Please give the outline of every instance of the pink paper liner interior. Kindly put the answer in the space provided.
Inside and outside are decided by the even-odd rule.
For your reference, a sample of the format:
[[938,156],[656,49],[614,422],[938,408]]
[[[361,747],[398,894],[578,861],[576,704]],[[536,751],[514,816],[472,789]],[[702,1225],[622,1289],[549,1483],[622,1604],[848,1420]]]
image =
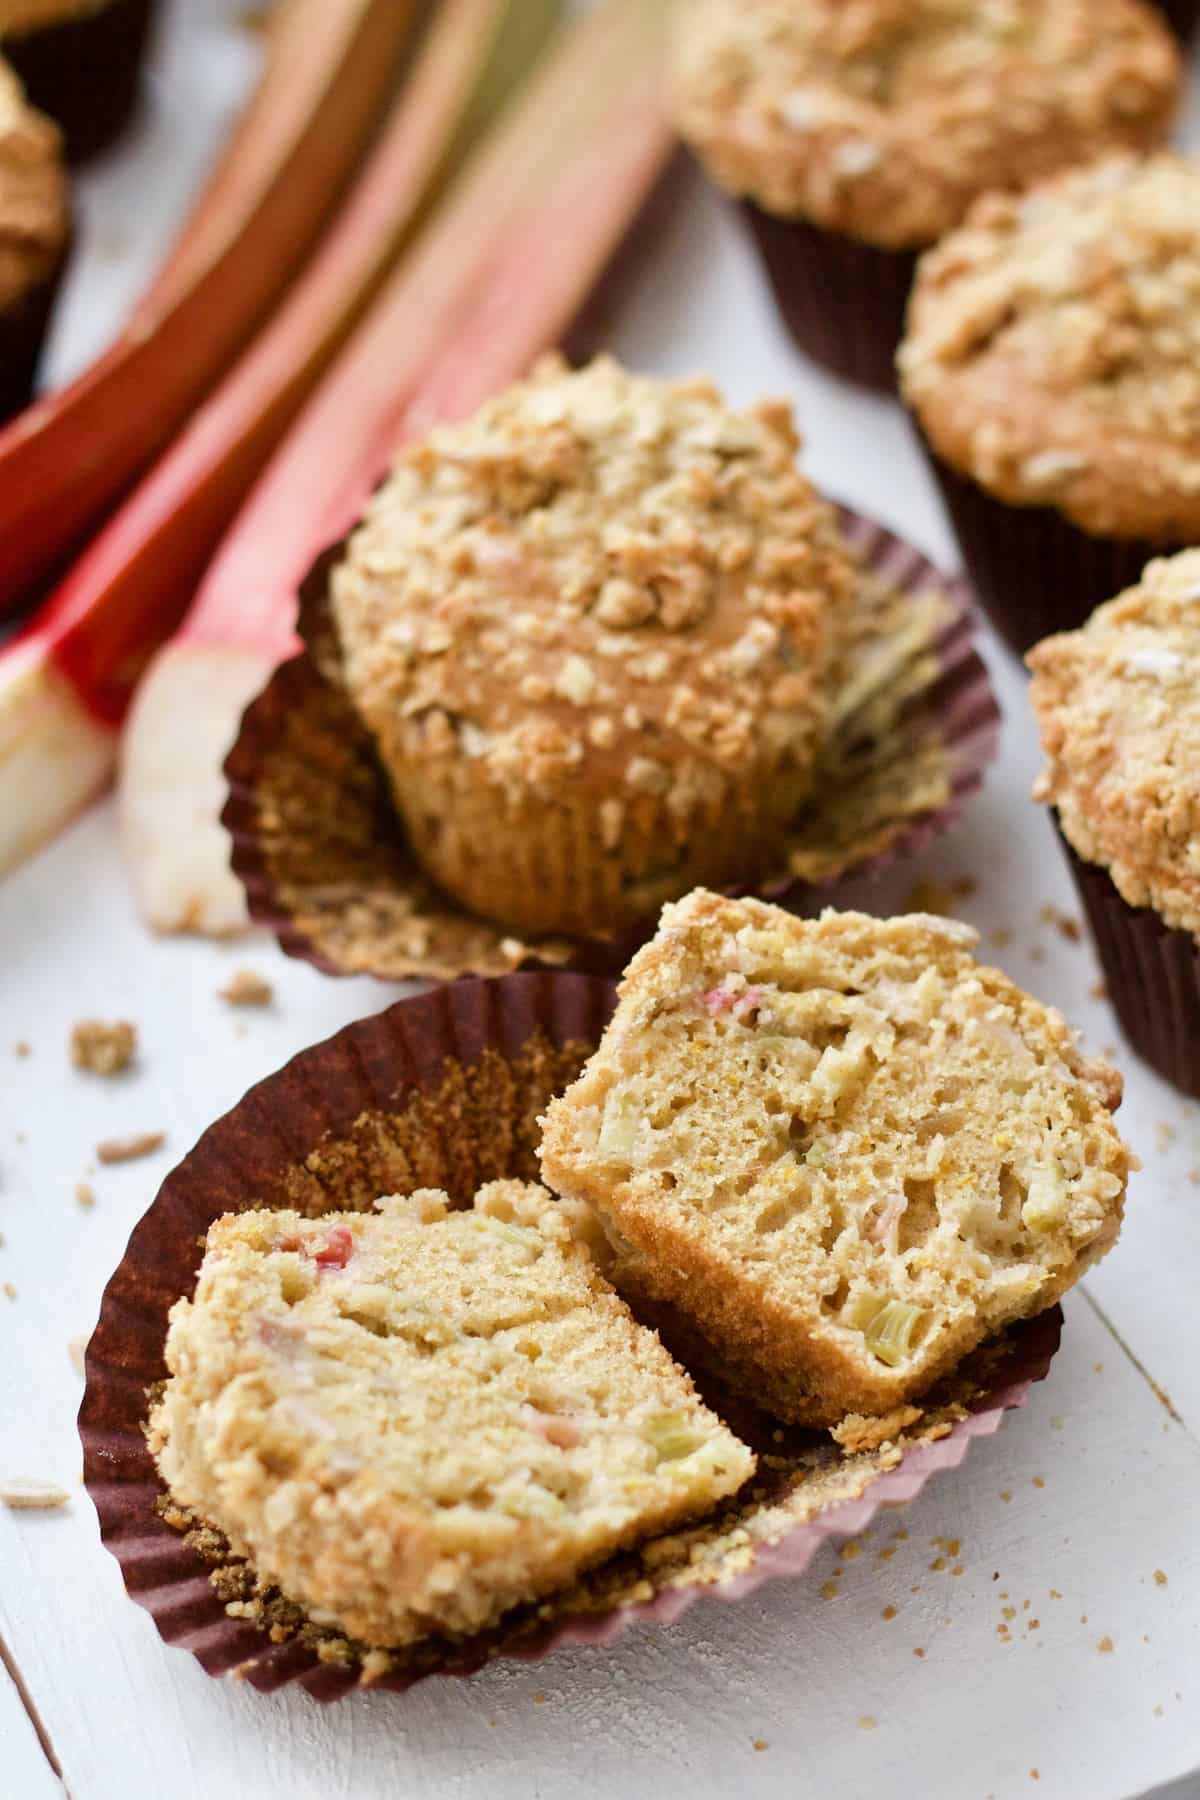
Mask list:
[[[944,802],[904,823],[886,849],[875,849],[847,862],[834,877],[814,883],[789,875],[729,892],[757,893],[804,913],[829,903],[840,881],[881,874],[899,861],[917,856],[957,821],[997,751],[1001,713],[987,670],[975,647],[976,619],[972,591],[961,578],[946,577],[923,553],[879,523],[840,504],[836,510],[844,535],[867,569],[895,589],[914,598],[933,592],[946,596],[952,609],[935,647],[941,674],[911,701],[915,731],[923,721],[936,720],[948,764],[949,793]],[[244,888],[251,917],[273,931],[285,953],[333,975],[369,972],[387,980],[424,972],[442,977],[498,972],[486,959],[465,957],[460,965],[427,970],[386,966],[372,959],[350,966],[338,961],[306,932],[280,890],[263,832],[258,785],[266,758],[286,719],[304,716],[321,657],[312,648],[278,667],[264,691],[248,706],[225,767],[230,793],[221,819],[232,840],[231,863]],[[642,928],[614,939],[583,941],[541,956],[532,944],[516,966],[573,968],[604,974],[617,974],[656,923],[649,919]],[[318,561],[305,587],[307,611],[323,591],[341,546],[335,546]],[[379,832],[398,840],[402,832],[389,803],[382,795],[378,803]]]
[[[573,974],[517,974],[494,980],[450,983],[356,1024],[300,1055],[255,1088],[207,1132],[169,1177],[131,1236],[124,1258],[108,1283],[86,1358],[86,1388],[79,1415],[86,1487],[97,1509],[102,1539],[117,1560],[130,1596],[149,1611],[164,1641],[191,1651],[211,1676],[236,1671],[263,1692],[297,1681],[319,1701],[332,1701],[360,1684],[357,1670],[323,1661],[302,1641],[274,1643],[260,1626],[231,1618],[212,1586],[209,1567],[156,1510],[164,1492],[143,1437],[148,1390],[165,1375],[163,1350],[168,1310],[179,1295],[192,1292],[206,1227],[219,1213],[253,1204],[293,1204],[286,1180],[320,1145],[343,1142],[365,1115],[391,1114],[440,1087],[450,1063],[472,1066],[493,1050],[510,1064],[534,1036],[581,1057],[597,1042],[615,999],[611,983]],[[985,1389],[945,1437],[910,1447],[900,1466],[880,1471],[860,1497],[840,1501],[757,1551],[752,1567],[720,1585],[665,1588],[649,1600],[550,1622],[500,1651],[526,1661],[569,1643],[610,1644],[637,1620],[668,1624],[702,1599],[738,1600],[771,1579],[801,1574],[827,1539],[863,1531],[881,1507],[906,1504],[935,1473],[959,1466],[976,1438],[995,1434],[1007,1410],[1023,1405],[1031,1385],[1046,1375],[1060,1336],[1061,1312],[1056,1308],[1008,1334]],[[434,1671],[466,1676],[494,1657],[496,1644],[463,1644],[437,1671],[408,1669],[374,1684],[399,1693]],[[481,1161],[492,1152],[481,1144],[475,1166],[456,1169],[446,1185],[466,1190],[502,1171]],[[453,1161],[453,1152],[431,1140],[431,1150]],[[387,1191],[386,1172],[372,1191]]]

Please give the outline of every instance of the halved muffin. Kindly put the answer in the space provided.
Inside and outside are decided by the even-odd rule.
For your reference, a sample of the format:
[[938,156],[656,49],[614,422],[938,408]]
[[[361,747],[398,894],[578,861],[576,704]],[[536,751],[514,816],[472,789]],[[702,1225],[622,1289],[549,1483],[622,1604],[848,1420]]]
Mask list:
[[1107,1065],[1082,1058],[1063,1019],[971,956],[977,935],[967,926],[922,915],[885,920],[831,911],[807,922],[755,901],[731,901],[700,891],[664,911],[658,935],[629,964],[616,1013],[587,1069],[544,1118],[542,1173],[552,1187],[595,1208],[615,1250],[610,1278],[636,1304],[679,1322],[699,1355],[785,1420],[827,1426],[850,1412],[881,1414],[920,1394],[993,1331],[1049,1307],[1117,1238],[1131,1156],[1111,1120],[1122,1083]]
[[430,1633],[477,1633],[520,1602],[535,1600],[621,1548],[711,1509],[753,1473],[754,1457],[703,1404],[653,1332],[639,1325],[599,1272],[580,1230],[588,1221],[535,1186],[509,1181],[481,1188],[470,1211],[451,1211],[445,1194],[429,1190],[379,1201],[376,1214],[341,1213],[310,1220],[294,1212],[262,1210],[224,1216],[211,1227],[195,1296],[174,1306],[166,1348],[170,1379],[151,1420],[151,1444],[174,1498],[220,1528],[287,1596],[371,1646],[397,1646]]
[[22,408],[32,396],[36,370],[70,243],[71,207],[62,157],[61,137],[56,125],[27,102],[21,83],[6,63],[0,59],[0,421]]
[[97,152],[115,136],[127,120],[137,96],[147,43],[158,7],[158,0],[0,0],[0,50],[13,63],[36,105],[56,120],[62,130],[72,160]]

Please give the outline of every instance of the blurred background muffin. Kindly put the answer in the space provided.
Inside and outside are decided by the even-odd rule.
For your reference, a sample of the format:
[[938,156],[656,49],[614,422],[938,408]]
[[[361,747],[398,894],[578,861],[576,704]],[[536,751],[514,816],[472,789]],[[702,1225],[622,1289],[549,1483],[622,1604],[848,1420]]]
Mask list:
[[158,0],[0,0],[0,52],[10,61],[22,79],[33,103],[60,123],[71,160],[91,154],[109,142],[126,122],[136,100],[145,50]]
[[1035,795],[1052,806],[1096,940],[1111,997],[1128,1038],[1153,1067],[1185,1092],[1200,1097],[1200,549],[1150,563],[1138,584],[1098,609],[1081,630],[1052,636],[1030,652],[1031,695],[1048,761]]
[[1021,189],[1050,173],[1113,148],[1155,146],[1167,136],[1180,93],[1180,58],[1160,15],[1138,0],[678,0],[673,43],[673,106],[678,127],[718,186],[744,202],[785,319],[803,349],[840,375],[886,390],[895,387],[894,358],[917,254],[959,223],[972,201],[988,189]]
[[61,136],[54,123],[26,103],[19,81],[4,62],[0,60],[0,420],[20,410],[31,397],[38,363],[70,241],[70,202],[62,159]]
[[1200,541],[1200,167],[1166,152],[1144,161],[1122,155],[1053,180],[1024,197],[991,196],[977,203],[964,225],[921,261],[899,360],[905,397],[916,414],[947,502],[970,578],[998,628],[1021,651],[1046,633],[1079,625],[1095,606],[1134,581],[1154,552]]
[[735,413],[705,380],[665,382],[630,375],[605,358],[574,374],[553,358],[464,423],[436,427],[427,442],[404,452],[332,577],[331,596],[349,694],[375,741],[413,850],[429,877],[468,910],[516,931],[577,936],[618,931],[697,883],[745,882],[785,865],[783,834],[811,788],[825,720],[836,627],[854,598],[854,575],[830,511],[797,470],[790,411],[777,403]]

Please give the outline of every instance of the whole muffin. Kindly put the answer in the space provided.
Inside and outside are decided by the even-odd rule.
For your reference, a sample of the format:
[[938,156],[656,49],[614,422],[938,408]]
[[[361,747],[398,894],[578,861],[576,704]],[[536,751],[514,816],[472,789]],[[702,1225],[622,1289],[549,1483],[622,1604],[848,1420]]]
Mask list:
[[34,103],[60,123],[71,159],[92,153],[111,140],[125,122],[136,98],[147,40],[156,9],[156,0],[0,0],[0,50],[14,64]]
[[793,0],[681,0],[676,12],[673,57],[674,111],[679,128],[720,188],[746,201],[785,317],[803,347],[838,372],[883,388],[894,386],[894,359],[916,255],[959,223],[972,202],[989,189],[1020,189],[1062,168],[1113,149],[1156,146],[1165,137],[1178,101],[1181,75],[1179,53],[1159,15],[1141,0]]
[[829,510],[794,466],[797,443],[787,407],[771,403],[737,414],[703,381],[663,382],[631,375],[606,358],[575,374],[553,359],[463,423],[436,427],[427,442],[405,451],[353,537],[330,585],[347,689],[375,741],[415,854],[431,877],[467,909],[518,931],[581,937],[631,926],[697,882],[749,882],[783,864],[782,837],[810,789],[826,713],[836,625],[853,592],[853,572]]
[[62,160],[61,137],[56,126],[26,102],[20,82],[4,62],[0,60],[0,420],[19,410],[29,399],[58,284],[67,257],[71,226],[70,201]]
[[1083,629],[1051,637],[1031,651],[1032,697],[1048,762],[1034,794],[1053,808],[1098,945],[1111,996],[1129,1038],[1157,1069],[1187,1093],[1200,1093],[1200,549],[1149,564],[1138,584],[1097,610]]
[[1200,167],[1172,154],[1143,160],[1119,156],[1055,179],[1024,197],[989,196],[920,265],[899,360],[905,397],[916,414],[944,490],[970,576],[1002,633],[1020,650],[1050,631],[1079,625],[1097,604],[1136,578],[1155,549],[1183,547],[1200,537]]

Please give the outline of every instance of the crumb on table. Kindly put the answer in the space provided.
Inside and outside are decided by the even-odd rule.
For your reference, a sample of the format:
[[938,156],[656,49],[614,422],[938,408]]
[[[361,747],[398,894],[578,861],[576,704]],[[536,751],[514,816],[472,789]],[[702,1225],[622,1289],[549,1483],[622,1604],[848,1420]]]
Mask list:
[[25,1477],[0,1478],[0,1503],[12,1509],[21,1510],[46,1510],[58,1508],[66,1504],[70,1497],[69,1493],[57,1484],[41,1479]]
[[220,998],[230,1005],[236,1007],[264,1007],[270,1004],[274,997],[272,985],[254,971],[247,969],[240,969],[233,974],[226,986],[218,991]]
[[77,1069],[104,1076],[116,1075],[128,1067],[137,1051],[137,1028],[129,1021],[80,1020],[73,1026],[70,1043],[71,1061]]
[[94,1187],[85,1180],[80,1180],[75,1184],[74,1196],[80,1208],[89,1209],[94,1206],[96,1198]]
[[137,1159],[158,1150],[165,1142],[165,1133],[158,1131],[150,1131],[125,1138],[104,1140],[96,1145],[95,1154],[101,1163],[114,1164]]

